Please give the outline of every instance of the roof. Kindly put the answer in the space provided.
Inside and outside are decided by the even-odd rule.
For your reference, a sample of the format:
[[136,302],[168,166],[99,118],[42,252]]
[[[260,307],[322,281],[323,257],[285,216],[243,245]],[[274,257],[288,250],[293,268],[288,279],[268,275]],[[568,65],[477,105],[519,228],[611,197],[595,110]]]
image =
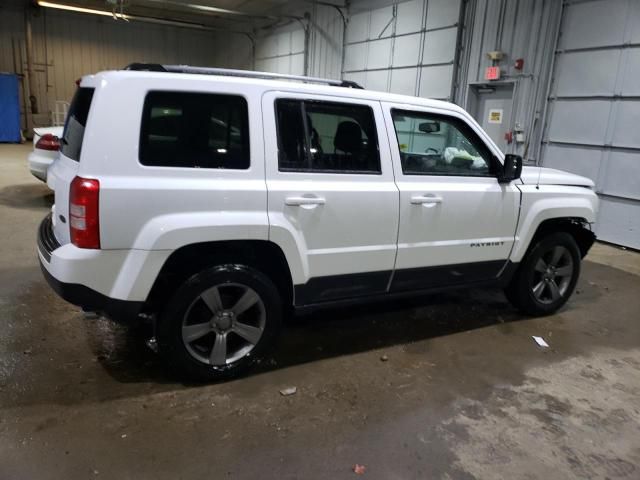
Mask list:
[[269,89],[304,92],[310,94],[321,94],[395,103],[407,104],[444,109],[459,112],[465,112],[462,108],[452,103],[439,100],[368,90],[353,82],[338,80],[263,72],[214,68],[196,67],[180,65],[133,64],[128,69],[122,70],[100,72],[94,75],[83,77],[83,83],[98,85],[99,79],[108,76],[115,76],[121,78],[160,78],[165,79],[169,77],[179,81],[192,81],[196,79],[220,83],[239,83],[263,87]]

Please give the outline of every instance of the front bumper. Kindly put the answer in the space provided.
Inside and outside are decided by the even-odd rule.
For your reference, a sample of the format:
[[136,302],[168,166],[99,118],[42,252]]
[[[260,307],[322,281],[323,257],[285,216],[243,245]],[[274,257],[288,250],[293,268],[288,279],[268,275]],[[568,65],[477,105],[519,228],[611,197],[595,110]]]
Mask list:
[[[53,235],[51,213],[41,222],[38,232],[38,249],[41,269],[45,278],[53,290],[63,299],[86,310],[100,312],[113,319],[125,323],[135,321],[145,302],[123,300],[111,298],[85,285],[61,281],[50,272],[50,264],[53,252],[61,247]],[[101,272],[94,272],[95,276]]]

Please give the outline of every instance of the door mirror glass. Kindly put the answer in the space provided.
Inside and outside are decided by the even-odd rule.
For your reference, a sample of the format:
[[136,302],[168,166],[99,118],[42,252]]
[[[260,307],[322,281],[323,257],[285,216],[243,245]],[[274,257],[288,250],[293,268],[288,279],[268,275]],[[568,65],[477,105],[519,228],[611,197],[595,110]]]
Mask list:
[[522,170],[522,157],[518,155],[512,154],[506,154],[503,166],[503,170],[499,180],[502,183],[508,183],[512,181],[520,178]]
[[426,122],[421,122],[419,125],[419,131],[425,133],[436,133],[440,132],[440,123],[436,121],[428,121]]

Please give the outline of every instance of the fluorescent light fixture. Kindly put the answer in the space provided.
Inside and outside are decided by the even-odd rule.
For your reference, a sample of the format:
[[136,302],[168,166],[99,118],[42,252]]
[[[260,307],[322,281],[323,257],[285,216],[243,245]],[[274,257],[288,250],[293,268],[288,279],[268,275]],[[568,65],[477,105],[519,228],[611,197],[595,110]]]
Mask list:
[[[106,11],[63,4],[40,0],[36,3],[42,7],[50,8],[81,13],[85,13],[99,15],[127,21],[137,21],[165,25],[198,29],[203,30],[219,30],[221,29],[200,24],[166,19],[123,14],[115,12]],[[245,33],[232,30],[225,30],[234,33]]]
[[99,15],[118,18],[118,19],[129,20],[132,18],[127,15],[114,12],[110,12],[101,10],[87,8],[70,5],[56,3],[45,1],[38,0],[38,5],[42,7],[52,8],[57,9],[69,11]]

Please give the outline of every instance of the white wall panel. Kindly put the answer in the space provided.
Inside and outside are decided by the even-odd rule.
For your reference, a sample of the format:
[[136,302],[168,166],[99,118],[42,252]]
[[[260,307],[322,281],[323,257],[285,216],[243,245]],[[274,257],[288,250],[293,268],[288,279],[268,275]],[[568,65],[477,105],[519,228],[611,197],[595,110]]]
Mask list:
[[549,141],[579,143],[590,145],[604,145],[606,130],[609,118],[611,103],[606,100],[570,101],[563,101],[559,100],[553,104],[553,110],[548,132]]
[[[626,57],[622,74],[622,81],[621,94],[631,96],[640,96],[640,47],[635,48],[630,48],[626,50]],[[640,44],[640,39],[638,41]]]
[[[640,249],[640,136],[637,129],[640,124],[640,87],[637,79],[640,74],[640,48],[627,46],[637,37],[640,18],[640,3],[636,0],[594,0],[567,4],[564,11],[554,76],[543,160],[545,166],[555,166],[576,173],[586,174],[596,181],[596,191],[602,196],[596,230],[600,239]],[[569,150],[556,142],[573,142]]]
[[366,78],[365,83],[368,89],[372,90],[381,91],[388,91],[389,70],[382,70],[378,71],[370,71],[366,72]]
[[391,84],[390,91],[395,93],[407,95],[415,95],[418,68],[406,68],[408,69],[392,70],[391,75]]
[[409,66],[416,65],[416,59],[419,58],[420,46],[422,35],[418,33],[399,37],[396,38],[393,53],[392,65],[395,67]]
[[452,62],[455,56],[455,52],[457,37],[457,28],[446,29],[426,32],[424,43],[424,51],[422,60],[424,64],[431,64]]
[[[628,0],[602,0],[571,4],[565,7],[563,22],[563,32],[559,42],[560,48],[565,49],[600,47],[610,45],[618,45],[623,43],[624,26],[627,14],[627,8]],[[638,0],[630,0],[634,3]]]
[[347,30],[346,39],[348,43],[363,41],[368,39],[369,31],[369,26],[370,12],[363,12],[349,16],[349,25]]
[[391,36],[392,32],[391,20],[393,19],[393,11],[392,7],[386,7],[371,11],[369,34],[369,39],[373,40],[378,38]]
[[380,40],[368,42],[368,46],[367,61],[366,65],[367,69],[373,69],[386,68],[390,65],[391,59],[392,39],[383,39]]
[[422,27],[422,21],[424,16],[423,12],[425,0],[412,0],[403,3],[399,3],[397,7],[397,15],[396,34],[406,34],[420,31]]
[[628,99],[615,102],[615,119],[611,129],[612,133],[611,140],[612,145],[619,147],[638,148],[637,154],[639,159],[638,165],[638,169],[633,172],[640,177],[640,101]]
[[[456,55],[461,2],[457,0],[410,0],[379,8],[369,7],[369,2],[356,2],[355,13],[351,15],[347,30],[343,72],[345,76],[364,71],[365,88],[385,89],[397,93],[426,96],[436,95],[440,98],[450,98],[453,84],[453,65]],[[419,78],[426,78],[430,85],[416,85]],[[422,68],[433,64],[445,64],[443,68]],[[417,75],[418,70],[426,72],[424,77]]]
[[367,59],[367,43],[359,43],[351,45],[346,45],[345,50],[344,67],[346,71],[365,70]]
[[600,51],[574,52],[559,56],[556,65],[556,86],[554,94],[560,96],[608,95],[614,90],[616,78],[615,73],[617,71],[621,50],[602,50]]
[[564,145],[551,145],[545,150],[544,165],[547,167],[568,171],[590,178],[597,183],[601,161],[603,156],[603,150],[594,148],[588,149]]
[[607,157],[604,161],[606,166],[603,177],[601,191],[605,194],[640,200],[640,175],[636,175],[640,168],[640,156],[637,152],[621,151],[608,151]]
[[[257,69],[276,73],[304,75],[304,51],[305,47],[304,42],[304,30],[297,22],[292,24],[269,32],[265,35],[256,38],[256,54],[255,63]],[[300,64],[300,56],[302,56],[302,67]]]
[[638,202],[634,200],[602,196],[600,202],[598,220],[596,224],[596,233],[598,237],[603,240],[631,247],[636,249],[640,249],[640,231],[638,211]]
[[421,70],[421,75],[419,96],[440,99],[446,99],[449,97],[451,90],[451,81],[453,73],[453,65],[444,66],[424,67]]
[[460,0],[428,0],[428,6],[426,28],[429,29],[451,26],[458,22],[460,9]]

